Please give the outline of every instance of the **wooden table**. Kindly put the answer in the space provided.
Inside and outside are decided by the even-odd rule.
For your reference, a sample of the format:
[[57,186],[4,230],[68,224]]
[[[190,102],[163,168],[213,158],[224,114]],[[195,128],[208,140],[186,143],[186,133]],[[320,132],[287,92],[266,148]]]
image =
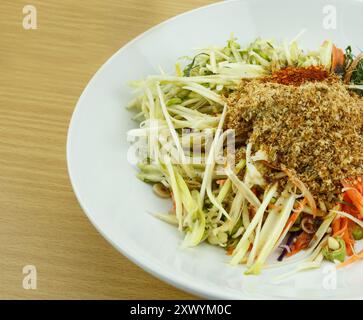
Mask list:
[[[180,291],[158,280],[131,263],[108,244],[88,221],[78,204],[70,185],[66,165],[65,143],[69,121],[78,97],[92,76],[105,60],[128,41],[152,26],[174,15],[213,2],[209,0],[152,0],[86,0],[32,0],[28,1],[0,0],[0,7],[0,178],[0,298],[55,299],[96,299],[112,298],[131,299],[194,298],[188,294]],[[37,10],[37,30],[27,30],[23,28],[23,7],[31,3]],[[27,265],[35,265],[37,272],[37,290],[23,289],[23,267]]]

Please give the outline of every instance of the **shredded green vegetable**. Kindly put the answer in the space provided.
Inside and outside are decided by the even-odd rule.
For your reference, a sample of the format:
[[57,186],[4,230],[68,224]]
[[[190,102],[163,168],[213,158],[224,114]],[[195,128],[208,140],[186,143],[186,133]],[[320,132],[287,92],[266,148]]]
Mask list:
[[[144,137],[147,141],[146,154],[138,164],[138,177],[146,183],[162,183],[171,194],[173,201],[172,213],[157,213],[156,216],[165,221],[176,225],[185,235],[182,247],[196,246],[204,241],[223,247],[229,248],[231,255],[231,264],[236,265],[247,262],[248,266],[247,274],[259,274],[273,252],[282,241],[280,235],[301,230],[301,217],[294,222],[289,230],[283,230],[298,204],[299,192],[289,181],[281,191],[276,184],[268,184],[265,180],[261,168],[266,157],[262,151],[252,154],[252,145],[242,147],[245,156],[234,165],[228,161],[228,133],[222,131],[226,112],[226,105],[224,97],[236,89],[242,78],[255,78],[264,77],[279,69],[289,66],[304,67],[319,65],[330,70],[333,44],[328,40],[316,51],[305,52],[298,46],[297,39],[280,43],[270,39],[258,39],[244,47],[237,43],[236,39],[232,37],[225,46],[201,48],[193,57],[183,58],[187,60],[184,68],[179,60],[175,66],[175,74],[152,75],[141,81],[135,81],[131,84],[141,94],[129,104],[129,109],[134,111],[136,115],[133,119],[140,121],[140,127],[129,131],[129,136],[136,138]],[[330,213],[320,225],[306,252],[309,257],[320,253],[319,243],[327,233],[334,216]],[[341,259],[342,255],[326,249],[322,252],[327,259]],[[320,260],[309,261],[303,268],[314,267]],[[361,77],[359,68],[354,74],[354,79]],[[306,205],[305,215],[313,211]],[[222,160],[217,162],[217,154]],[[191,142],[194,148],[189,148]]]

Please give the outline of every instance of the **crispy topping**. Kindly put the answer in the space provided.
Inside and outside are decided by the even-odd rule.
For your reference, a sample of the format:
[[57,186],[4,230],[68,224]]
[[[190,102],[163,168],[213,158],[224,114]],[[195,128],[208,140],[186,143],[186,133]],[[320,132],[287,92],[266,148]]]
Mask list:
[[333,77],[321,82],[306,82],[299,86],[288,86],[277,83],[266,82],[266,80],[242,80],[238,90],[231,94],[227,101],[229,106],[225,124],[227,128],[235,129],[237,136],[241,137],[246,141],[252,142],[255,151],[261,149],[267,152],[272,167],[281,169],[285,166],[293,172],[308,188],[315,198],[331,203],[341,192],[341,180],[345,178],[361,176],[363,172],[363,99],[357,95],[350,93],[340,81]]

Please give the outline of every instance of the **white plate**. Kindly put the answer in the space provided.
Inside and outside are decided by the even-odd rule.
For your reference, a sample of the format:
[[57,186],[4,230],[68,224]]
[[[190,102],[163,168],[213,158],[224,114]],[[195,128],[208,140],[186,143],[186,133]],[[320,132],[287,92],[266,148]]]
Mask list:
[[[81,95],[71,121],[68,136],[67,153],[69,173],[74,190],[83,209],[98,231],[116,248],[134,262],[157,277],[182,289],[207,298],[246,299],[255,298],[363,298],[363,263],[335,273],[329,264],[320,269],[302,273],[293,279],[278,285],[272,282],[273,276],[283,272],[278,269],[265,270],[261,276],[243,276],[243,267],[231,267],[223,250],[205,244],[193,249],[181,250],[179,246],[182,238],[176,229],[152,217],[148,212],[167,210],[170,204],[155,197],[149,186],[139,181],[135,176],[136,170],[127,161],[128,144],[125,133],[136,126],[125,107],[133,96],[127,84],[129,80],[140,79],[150,74],[158,73],[158,65],[171,72],[176,59],[181,56],[191,54],[195,48],[212,44],[223,45],[233,32],[242,45],[259,36],[290,39],[303,29],[308,29],[301,42],[304,47],[315,48],[325,39],[329,38],[344,47],[348,44],[363,47],[361,35],[363,8],[362,1],[314,0],[295,1],[287,0],[254,0],[222,2],[186,13],[161,24],[138,37],[117,52],[100,68]],[[337,14],[336,29],[324,29],[324,23],[330,23],[325,17],[335,9]]]

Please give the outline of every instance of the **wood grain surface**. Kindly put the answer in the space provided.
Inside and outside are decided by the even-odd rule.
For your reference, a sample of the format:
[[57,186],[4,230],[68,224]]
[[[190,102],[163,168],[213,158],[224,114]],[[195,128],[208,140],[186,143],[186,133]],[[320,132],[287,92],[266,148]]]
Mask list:
[[[156,299],[163,298],[186,299],[194,297],[158,280],[131,263],[108,244],[93,227],[82,212],[73,193],[67,173],[65,145],[69,121],[78,98],[90,78],[109,56],[131,39],[159,22],[183,12],[213,2],[209,0],[104,0],[50,0],[36,1],[0,0],[0,176],[0,298],[5,299]],[[38,26],[37,30],[24,30],[23,25],[23,7],[28,4],[34,5],[37,10]],[[27,265],[34,265],[37,270],[37,290],[24,290],[23,285],[23,267]]]

